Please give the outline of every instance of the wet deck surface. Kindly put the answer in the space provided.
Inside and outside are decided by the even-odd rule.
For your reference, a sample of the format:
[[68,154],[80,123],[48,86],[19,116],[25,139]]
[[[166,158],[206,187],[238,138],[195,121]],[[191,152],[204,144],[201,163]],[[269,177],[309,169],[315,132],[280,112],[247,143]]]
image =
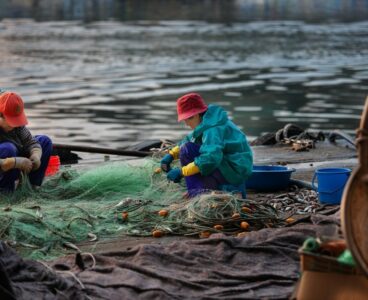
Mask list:
[[[357,163],[357,158],[356,150],[344,143],[340,142],[334,145],[326,142],[316,144],[316,148],[306,152],[296,152],[292,150],[290,146],[258,146],[253,148],[255,159],[255,164],[281,164],[296,168],[296,172],[292,173],[292,179],[296,179],[311,182],[316,168],[327,167],[345,167],[353,169]],[[198,236],[165,236],[160,238],[146,237],[123,236],[105,240],[100,240],[96,242],[85,242],[78,245],[82,251],[98,253],[109,251],[117,251],[126,250],[140,244],[168,244],[174,241],[183,240],[198,239]],[[252,199],[256,198],[255,194],[251,192],[247,195]],[[297,218],[306,217],[306,215],[297,217]],[[136,160],[131,161],[136,163]]]
[[321,142],[316,144],[316,148],[305,151],[297,152],[292,150],[290,146],[286,145],[278,146],[279,145],[271,146],[257,146],[252,148],[254,152],[254,160],[256,164],[295,164],[309,162],[324,162],[340,160],[344,160],[356,157],[356,151],[353,147],[342,141],[335,144],[327,142]]
[[292,179],[304,180],[309,182],[312,180],[314,173],[317,168],[326,168],[330,167],[337,168],[348,168],[353,169],[357,164],[357,153],[355,148],[343,141],[340,141],[335,144],[324,142],[317,143],[315,148],[308,151],[298,152],[293,151],[290,146],[261,146],[253,147],[254,153],[254,160],[255,164],[264,165],[272,165],[277,164],[284,165],[295,168],[297,170],[292,175]]

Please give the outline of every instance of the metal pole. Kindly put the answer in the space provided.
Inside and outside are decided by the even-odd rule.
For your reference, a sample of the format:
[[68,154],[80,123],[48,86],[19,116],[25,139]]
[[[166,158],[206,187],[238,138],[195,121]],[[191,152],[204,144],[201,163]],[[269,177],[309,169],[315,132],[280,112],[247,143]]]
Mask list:
[[61,149],[80,152],[96,153],[107,154],[115,155],[128,156],[145,157],[150,155],[153,153],[146,151],[136,151],[132,150],[114,149],[105,148],[93,147],[77,145],[59,144],[53,144],[53,148],[56,149]]

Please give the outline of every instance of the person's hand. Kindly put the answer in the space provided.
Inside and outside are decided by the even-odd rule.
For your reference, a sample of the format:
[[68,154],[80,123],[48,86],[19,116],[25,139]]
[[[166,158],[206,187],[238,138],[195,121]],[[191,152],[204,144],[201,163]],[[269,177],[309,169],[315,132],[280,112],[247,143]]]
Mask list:
[[1,170],[5,172],[6,172],[15,168],[15,157],[11,157],[3,159],[1,161]]
[[3,159],[1,162],[1,169],[5,172],[6,172],[13,169],[20,169],[20,170],[25,172],[28,173],[32,170],[32,163],[30,159],[23,157],[11,157],[9,158]]
[[167,154],[162,158],[161,163],[161,169],[166,172],[169,172],[171,168],[170,165],[174,159],[172,155],[171,154]]
[[32,148],[31,154],[29,158],[32,163],[32,170],[38,170],[41,164],[41,160],[42,150],[39,148],[34,148],[33,150]]
[[20,170],[25,172],[26,173],[30,173],[30,172],[32,169],[33,165],[31,160],[27,158],[23,157],[15,157],[15,163],[14,168],[20,169]]
[[41,160],[37,157],[39,156],[32,156],[31,154],[30,159],[32,163],[32,170],[38,170],[41,164]]
[[183,176],[180,168],[175,168],[171,170],[167,173],[167,178],[169,181],[173,181],[175,183],[179,183],[182,177]]

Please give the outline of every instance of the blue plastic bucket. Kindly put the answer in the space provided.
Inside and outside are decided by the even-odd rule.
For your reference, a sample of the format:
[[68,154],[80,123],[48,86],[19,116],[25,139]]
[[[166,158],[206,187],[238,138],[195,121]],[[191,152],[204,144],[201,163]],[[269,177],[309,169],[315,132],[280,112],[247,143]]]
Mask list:
[[295,169],[282,166],[273,166],[269,165],[263,166],[257,166],[253,166],[252,174],[245,184],[247,189],[249,189],[264,192],[268,192],[282,190],[287,188],[289,184],[291,173],[295,171]]
[[[344,188],[349,177],[351,172],[351,170],[347,168],[322,168],[316,170],[312,181],[312,185],[314,189],[318,191],[319,201],[326,204],[340,204]],[[316,177],[318,181],[318,187],[315,186],[315,181]]]

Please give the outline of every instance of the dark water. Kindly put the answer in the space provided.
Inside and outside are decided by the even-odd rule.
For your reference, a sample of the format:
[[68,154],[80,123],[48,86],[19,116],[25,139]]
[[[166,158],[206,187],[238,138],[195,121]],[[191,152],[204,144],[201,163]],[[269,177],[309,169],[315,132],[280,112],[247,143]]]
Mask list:
[[[368,1],[195,1],[154,1],[156,6],[149,5],[147,1],[0,1],[0,83],[0,87],[17,91],[23,96],[33,133],[47,133],[57,142],[114,147],[121,147],[150,138],[179,139],[189,130],[176,122],[175,99],[185,93],[195,91],[201,93],[207,102],[221,104],[251,138],[265,132],[277,129],[290,122],[318,130],[343,129],[352,134],[357,127],[365,98],[368,93]],[[91,2],[100,5],[96,11]],[[21,19],[13,17],[26,17],[32,19]]]
[[137,20],[203,20],[217,22],[252,21],[259,20],[302,20],[310,22],[353,21],[366,20],[368,15],[368,0],[362,0],[234,0],[0,0],[0,18],[31,18],[38,21],[71,20],[82,20],[88,22],[100,20],[114,19],[122,21]]

